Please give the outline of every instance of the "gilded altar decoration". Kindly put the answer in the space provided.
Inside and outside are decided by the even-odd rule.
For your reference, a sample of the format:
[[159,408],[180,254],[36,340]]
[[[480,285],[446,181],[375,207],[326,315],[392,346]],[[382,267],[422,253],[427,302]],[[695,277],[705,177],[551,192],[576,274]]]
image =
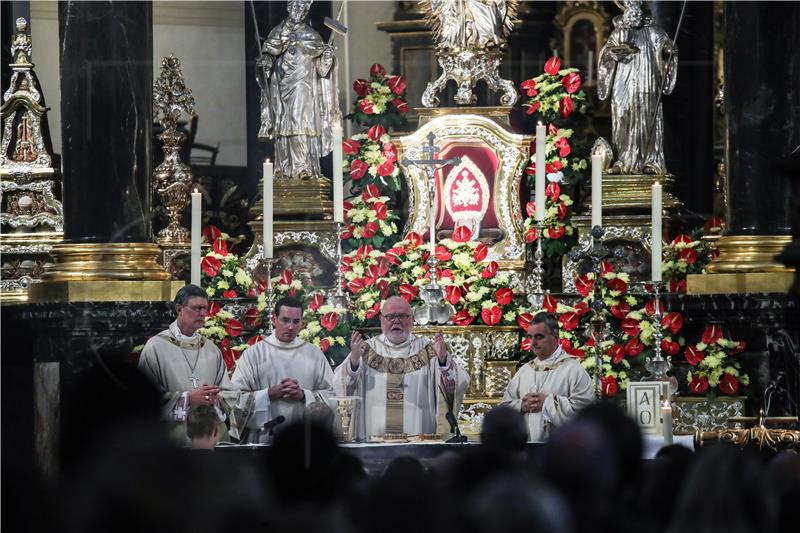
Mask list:
[[428,84],[422,96],[422,102],[425,107],[437,107],[439,100],[436,94],[442,90],[451,79],[457,83],[456,103],[460,105],[475,104],[477,97],[472,93],[477,81],[484,80],[490,89],[503,92],[500,101],[503,106],[513,106],[519,98],[513,83],[500,77],[499,66],[506,41],[516,22],[518,0],[424,0],[420,3],[426,15],[426,20],[433,30],[438,62],[443,71],[438,79]]
[[433,132],[440,148],[432,157],[439,160],[460,158],[460,164],[445,164],[438,167],[433,181],[424,169],[414,166],[403,168],[408,183],[410,214],[405,230],[423,234],[428,231],[430,207],[430,189],[435,183],[437,203],[435,213],[437,239],[451,238],[457,229],[466,228],[473,239],[488,245],[487,261],[497,261],[504,270],[522,270],[524,266],[525,246],[520,198],[520,176],[528,160],[530,137],[511,133],[491,117],[468,113],[458,113],[459,109],[453,108],[452,114],[443,110],[412,134],[395,140],[398,152],[398,161],[422,159],[425,154],[427,136]]
[[27,289],[31,282],[40,278],[46,267],[51,265],[50,250],[63,239],[63,208],[60,201],[61,189],[58,171],[51,155],[52,150],[46,118],[47,109],[31,62],[32,40],[27,31],[27,20],[18,17],[11,45],[12,62],[9,66],[12,72],[10,85],[4,93],[0,112],[3,124],[0,154],[0,178],[2,202],[0,210],[0,253],[2,257],[2,279],[0,283],[0,297],[3,302],[21,302],[27,300]]
[[190,199],[193,176],[190,167],[180,159],[179,152],[186,135],[178,130],[178,122],[182,114],[195,115],[195,101],[191,91],[185,84],[180,67],[180,61],[173,55],[162,58],[160,74],[153,87],[153,111],[154,119],[159,121],[164,131],[158,137],[163,143],[164,161],[153,170],[154,189],[160,198],[169,220],[168,225],[157,233],[157,242],[161,245],[186,245],[190,240],[190,232],[181,224],[181,219]]
[[677,71],[677,49],[673,42],[661,28],[655,24],[640,0],[620,2],[624,14],[613,18],[614,29],[598,57],[598,97],[602,100],[611,98],[613,162],[608,170],[609,174],[655,174],[662,175],[667,173],[663,150],[663,139],[664,131],[661,104],[661,94],[671,94],[675,86]]

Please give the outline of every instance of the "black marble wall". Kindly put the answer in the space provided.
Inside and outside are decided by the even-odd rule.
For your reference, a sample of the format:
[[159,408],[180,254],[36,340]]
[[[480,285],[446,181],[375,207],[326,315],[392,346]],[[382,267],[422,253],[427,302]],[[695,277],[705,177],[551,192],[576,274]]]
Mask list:
[[71,1],[58,4],[59,24],[62,136],[64,176],[64,241],[74,243],[148,242],[152,239],[150,213],[152,102],[152,4],[148,1],[111,2],[107,1],[78,2]]

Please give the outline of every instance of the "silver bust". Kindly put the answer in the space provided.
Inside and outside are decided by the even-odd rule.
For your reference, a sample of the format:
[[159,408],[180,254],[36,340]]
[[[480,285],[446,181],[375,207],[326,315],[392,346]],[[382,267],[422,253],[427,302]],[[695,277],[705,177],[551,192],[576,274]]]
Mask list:
[[319,159],[331,151],[331,127],[340,116],[336,83],[336,66],[333,47],[325,42],[306,20],[312,1],[290,0],[288,4],[288,17],[271,31],[262,46],[262,54],[257,63],[257,80],[261,89],[261,126],[258,137],[263,140],[273,140],[275,145],[275,178],[291,178],[308,179],[321,177]]
[[615,160],[607,172],[621,174],[666,174],[666,169],[663,148],[663,121],[659,91],[669,95],[675,87],[677,71],[677,51],[673,42],[661,28],[655,25],[643,9],[641,1],[621,1],[623,14],[614,18],[614,28],[607,42],[600,52],[598,63],[598,96],[602,101],[611,96],[612,124],[612,142]]

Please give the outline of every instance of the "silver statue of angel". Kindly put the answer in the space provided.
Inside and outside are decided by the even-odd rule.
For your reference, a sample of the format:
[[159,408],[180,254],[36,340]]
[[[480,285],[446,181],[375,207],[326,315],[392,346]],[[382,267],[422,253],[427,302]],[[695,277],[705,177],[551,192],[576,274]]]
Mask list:
[[612,123],[612,143],[615,160],[607,172],[621,174],[665,174],[666,168],[663,147],[663,119],[659,93],[669,94],[674,90],[677,73],[677,49],[673,42],[661,28],[655,25],[639,0],[616,2],[623,10],[623,14],[614,18],[614,29],[599,55],[598,66],[598,97],[602,100],[611,97]]
[[288,5],[288,17],[271,30],[262,47],[262,54],[257,64],[257,80],[261,89],[261,126],[258,138],[275,140],[275,178],[294,178],[305,179],[322,177],[319,160],[332,150],[331,128],[340,115],[336,80],[337,68],[333,47],[323,41],[319,33],[306,21],[312,0],[289,0]]

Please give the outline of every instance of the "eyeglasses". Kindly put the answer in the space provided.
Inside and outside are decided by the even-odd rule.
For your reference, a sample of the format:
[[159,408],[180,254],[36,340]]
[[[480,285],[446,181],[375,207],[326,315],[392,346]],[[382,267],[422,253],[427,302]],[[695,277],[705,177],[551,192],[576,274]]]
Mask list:
[[407,314],[388,314],[386,315],[382,315],[383,318],[390,322],[399,321],[405,321],[411,318],[411,315]]

